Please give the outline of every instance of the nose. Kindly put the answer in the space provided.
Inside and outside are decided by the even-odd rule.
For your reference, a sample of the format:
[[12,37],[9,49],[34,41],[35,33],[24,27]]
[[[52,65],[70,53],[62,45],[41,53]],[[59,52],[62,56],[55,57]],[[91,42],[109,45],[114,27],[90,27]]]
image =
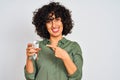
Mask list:
[[52,20],[52,26],[54,29],[56,25],[55,20]]

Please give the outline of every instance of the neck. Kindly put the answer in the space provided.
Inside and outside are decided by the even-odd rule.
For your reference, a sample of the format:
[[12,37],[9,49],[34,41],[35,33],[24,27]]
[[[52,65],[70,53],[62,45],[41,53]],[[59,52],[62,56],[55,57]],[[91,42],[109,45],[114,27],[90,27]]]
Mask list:
[[50,37],[51,44],[57,44],[59,40],[60,40],[64,37],[61,36],[59,37]]

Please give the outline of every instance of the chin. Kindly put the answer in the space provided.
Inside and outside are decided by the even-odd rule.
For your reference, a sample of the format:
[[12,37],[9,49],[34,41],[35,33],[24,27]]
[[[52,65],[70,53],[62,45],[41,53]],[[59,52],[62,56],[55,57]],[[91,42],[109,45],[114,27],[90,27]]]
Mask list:
[[54,34],[51,36],[56,37],[62,36],[59,34]]

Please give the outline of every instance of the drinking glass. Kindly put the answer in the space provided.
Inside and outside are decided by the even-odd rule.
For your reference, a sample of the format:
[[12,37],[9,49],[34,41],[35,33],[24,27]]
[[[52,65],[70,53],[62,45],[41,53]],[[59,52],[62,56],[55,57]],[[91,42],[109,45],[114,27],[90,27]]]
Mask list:
[[[34,48],[39,48],[39,41],[38,40],[34,40],[32,43]],[[29,59],[34,59],[34,61],[37,57],[37,54],[35,52],[34,55],[29,57]]]

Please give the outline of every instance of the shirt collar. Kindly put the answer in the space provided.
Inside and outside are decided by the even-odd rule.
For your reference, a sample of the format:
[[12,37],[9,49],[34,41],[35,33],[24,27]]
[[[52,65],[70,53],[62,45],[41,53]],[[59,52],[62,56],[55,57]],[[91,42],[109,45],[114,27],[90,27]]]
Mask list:
[[[58,44],[62,44],[61,43],[63,44],[66,43],[67,39],[64,37],[60,40],[59,40]],[[44,43],[45,45],[50,44],[50,40],[48,39],[44,39]]]
[[61,40],[60,39],[58,43],[62,43],[63,44],[67,42],[65,41],[67,41],[65,37],[64,36]]

